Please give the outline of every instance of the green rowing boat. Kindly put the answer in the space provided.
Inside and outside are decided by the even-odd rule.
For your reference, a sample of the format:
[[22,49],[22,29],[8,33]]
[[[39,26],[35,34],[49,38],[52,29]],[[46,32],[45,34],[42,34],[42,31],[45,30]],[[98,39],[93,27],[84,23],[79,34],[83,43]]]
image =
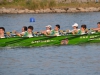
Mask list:
[[95,34],[91,34],[77,35],[72,35],[68,34],[70,35],[56,36],[37,36],[39,37],[36,36],[31,38],[25,37],[17,37],[3,38],[0,39],[0,47],[33,47],[46,46],[61,45],[72,45],[86,43],[100,43],[100,33],[93,33]]

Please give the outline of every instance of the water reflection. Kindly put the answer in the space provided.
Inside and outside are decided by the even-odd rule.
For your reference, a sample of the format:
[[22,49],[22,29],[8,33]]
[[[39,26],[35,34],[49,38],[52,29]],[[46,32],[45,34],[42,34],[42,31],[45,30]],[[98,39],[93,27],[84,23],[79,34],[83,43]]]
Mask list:
[[59,75],[63,75],[61,74],[67,75],[65,74],[72,75],[81,75],[79,74],[86,75],[99,75],[100,73],[100,64],[99,66],[100,60],[100,48],[99,46],[100,44],[89,44],[87,45],[82,45],[64,46],[45,47],[37,48],[26,48],[6,49],[0,50],[0,74],[3,75],[19,75],[17,74],[26,75],[42,75],[40,74],[47,75],[52,75],[50,74]]

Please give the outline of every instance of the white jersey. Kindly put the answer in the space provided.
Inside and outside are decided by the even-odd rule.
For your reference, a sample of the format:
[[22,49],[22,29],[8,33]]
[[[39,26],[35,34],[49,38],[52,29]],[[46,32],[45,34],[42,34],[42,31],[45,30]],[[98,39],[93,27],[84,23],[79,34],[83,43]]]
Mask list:
[[6,38],[4,37],[0,37],[1,38]]
[[32,34],[28,34],[28,37],[33,37],[33,35]]
[[46,32],[51,32],[51,30],[46,30]]
[[77,30],[78,31],[81,29],[72,29],[74,30],[69,30],[69,32],[72,32]]
[[23,35],[27,32],[27,31],[23,32],[20,33]]
[[60,36],[59,31],[55,31],[55,35],[58,36]]

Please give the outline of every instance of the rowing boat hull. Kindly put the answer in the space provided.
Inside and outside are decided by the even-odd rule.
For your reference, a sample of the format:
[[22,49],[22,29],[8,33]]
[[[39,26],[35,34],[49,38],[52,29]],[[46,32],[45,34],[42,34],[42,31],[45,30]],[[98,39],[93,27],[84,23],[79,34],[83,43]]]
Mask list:
[[96,33],[98,34],[83,35],[72,35],[58,36],[46,36],[34,37],[30,38],[26,37],[21,37],[23,38],[19,37],[5,38],[0,39],[0,47],[31,47],[46,46],[61,45],[72,45],[86,43],[100,43],[100,33]]

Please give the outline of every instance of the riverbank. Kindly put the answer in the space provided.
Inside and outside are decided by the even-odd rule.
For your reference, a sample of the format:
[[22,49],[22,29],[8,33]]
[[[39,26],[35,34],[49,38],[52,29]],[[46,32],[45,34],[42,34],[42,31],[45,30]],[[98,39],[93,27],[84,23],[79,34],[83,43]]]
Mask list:
[[61,13],[76,12],[95,12],[100,11],[100,1],[96,1],[95,3],[95,1],[83,0],[76,0],[78,1],[74,0],[0,0],[0,13],[3,14],[8,14],[13,13],[17,14],[18,12],[18,14],[23,13]]
[[11,8],[7,8],[4,7],[0,8],[0,14],[21,14],[25,13],[29,14],[33,14],[46,13],[69,13],[74,12],[72,13],[77,12],[99,12],[100,11],[100,7],[88,7],[82,8],[83,7],[73,8],[70,7],[69,9],[68,7],[64,8],[52,8],[42,9],[38,10],[40,9],[35,10],[23,9]]

